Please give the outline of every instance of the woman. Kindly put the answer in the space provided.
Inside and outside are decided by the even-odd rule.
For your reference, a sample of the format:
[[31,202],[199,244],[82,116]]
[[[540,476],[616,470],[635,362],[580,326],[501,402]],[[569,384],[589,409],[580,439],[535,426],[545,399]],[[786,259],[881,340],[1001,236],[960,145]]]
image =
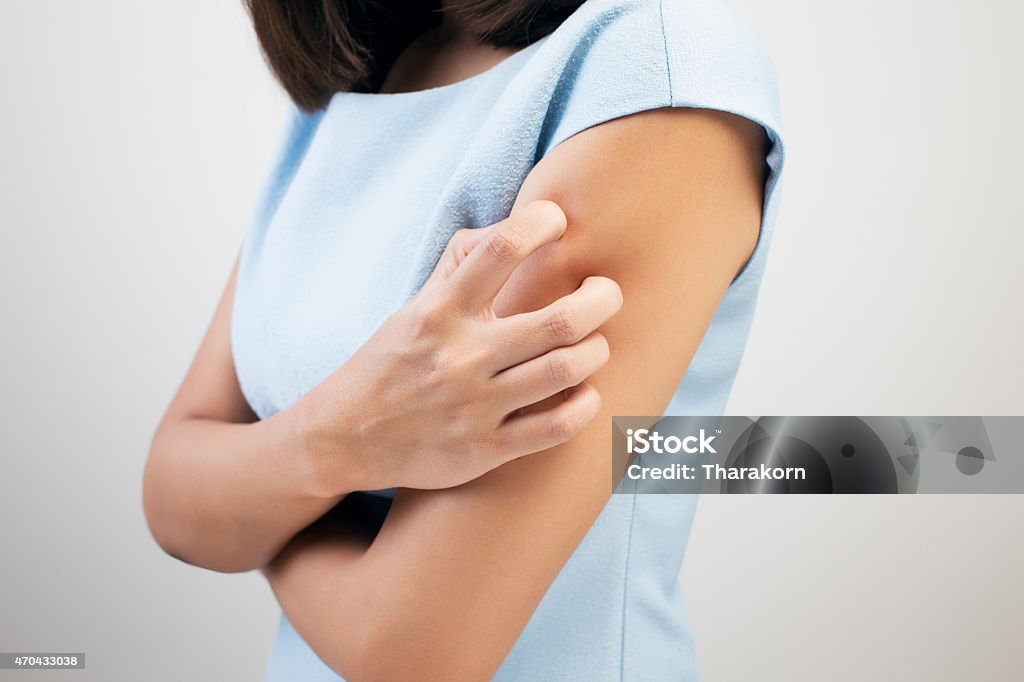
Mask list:
[[160,546],[187,562],[221,571],[263,570],[284,612],[266,671],[268,680],[693,680],[692,645],[677,577],[696,501],[690,496],[613,494],[610,416],[618,414],[721,413],[742,353],[770,240],[782,157],[773,70],[762,45],[737,15],[716,0],[453,0],[439,3],[249,0],[248,5],[269,63],[296,105],[284,147],[207,336],[154,438],[144,484],[146,516]]

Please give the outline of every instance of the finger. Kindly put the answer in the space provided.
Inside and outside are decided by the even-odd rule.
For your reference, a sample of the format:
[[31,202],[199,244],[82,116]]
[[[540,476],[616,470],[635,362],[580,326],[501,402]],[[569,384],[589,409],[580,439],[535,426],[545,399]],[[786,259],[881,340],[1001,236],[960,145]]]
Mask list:
[[466,228],[458,230],[449,241],[443,253],[429,278],[428,282],[447,279],[465,259],[471,251],[493,231],[494,225],[482,228]]
[[467,309],[478,310],[490,304],[516,268],[528,256],[542,246],[556,240],[564,234],[566,227],[565,215],[555,203],[548,201],[535,201],[495,225],[486,238],[473,249],[450,277],[454,297]]
[[509,399],[506,408],[508,412],[531,405],[580,384],[606,364],[610,356],[608,342],[602,334],[595,332],[574,345],[555,349],[544,355],[513,367],[497,375],[494,380],[498,382],[500,392]]
[[599,415],[601,407],[601,399],[596,389],[588,384],[584,383],[569,390],[567,399],[550,409],[518,415],[510,418],[499,428],[496,435],[500,444],[505,445],[501,449],[508,453],[507,460],[542,451],[563,444],[576,436]]
[[595,276],[586,278],[577,290],[559,299],[542,309],[494,320],[490,327],[497,343],[501,344],[493,360],[494,366],[490,369],[496,373],[545,354],[555,348],[575,344],[612,318],[622,307],[622,295],[618,284],[609,278]]

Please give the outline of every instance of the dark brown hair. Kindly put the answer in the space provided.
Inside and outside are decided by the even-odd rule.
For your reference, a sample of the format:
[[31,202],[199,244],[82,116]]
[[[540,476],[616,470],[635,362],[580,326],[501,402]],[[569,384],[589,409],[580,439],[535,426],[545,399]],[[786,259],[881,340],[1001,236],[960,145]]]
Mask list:
[[[276,77],[296,104],[305,111],[313,111],[326,105],[333,93],[341,91],[376,92],[395,58],[417,36],[440,22],[440,0],[244,0],[251,17],[266,60]],[[445,11],[459,12],[463,24],[482,43],[498,47],[525,46],[550,33],[584,0],[450,0]]]

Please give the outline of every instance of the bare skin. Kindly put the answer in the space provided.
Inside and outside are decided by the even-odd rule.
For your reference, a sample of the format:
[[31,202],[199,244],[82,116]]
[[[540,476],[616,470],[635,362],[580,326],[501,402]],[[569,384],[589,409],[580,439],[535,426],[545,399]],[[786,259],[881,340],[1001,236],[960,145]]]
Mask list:
[[[497,670],[546,591],[606,503],[612,489],[610,419],[615,414],[661,414],[676,389],[724,293],[753,250],[760,227],[767,141],[760,126],[718,111],[660,110],[628,116],[590,129],[563,143],[538,164],[520,190],[516,209],[539,197],[554,201],[564,208],[570,225],[565,236],[528,259],[502,291],[494,307],[502,315],[536,308],[573,289],[594,272],[618,281],[625,301],[620,314],[599,329],[614,351],[610,362],[588,380],[604,399],[599,417],[576,438],[541,455],[516,460],[461,486],[437,491],[401,490],[376,538],[358,532],[343,519],[326,518],[298,536],[265,571],[288,620],[327,664],[350,680],[486,680]],[[431,70],[423,83],[444,82]]]
[[[609,288],[587,316],[573,313],[575,347],[598,334],[569,364],[565,382],[588,376],[574,420],[547,421],[577,428],[561,432],[561,444],[538,454],[509,460],[507,450],[487,473],[443,489],[401,489],[376,537],[333,513],[304,529],[345,495],[370,480],[385,481],[405,465],[414,477],[429,477],[437,465],[408,462],[348,480],[324,465],[324,452],[337,449],[309,445],[310,424],[326,423],[314,397],[295,410],[255,424],[235,381],[226,326],[233,284],[229,286],[196,362],[154,442],[147,479],[147,515],[165,548],[198,564],[230,571],[262,566],[289,621],[327,664],[350,680],[485,680],[497,670],[543,595],[608,500],[611,488],[609,419],[614,414],[661,414],[681,379],[725,291],[756,244],[763,202],[765,137],[758,125],[720,112],[661,109],[615,120],[574,136],[542,160],[522,186],[512,216],[522,215],[535,199],[551,200],[564,209],[568,229],[517,266],[491,306],[495,320],[543,309],[599,275],[618,284],[623,302],[618,315]],[[444,28],[430,44],[436,58],[400,61],[384,88],[396,91],[437,87],[479,73],[495,63],[492,48],[473,49],[447,14]],[[455,282],[470,259],[491,251],[465,242],[452,248],[438,271]],[[520,417],[545,414],[572,401],[555,389]],[[357,463],[363,461],[355,444],[349,455]],[[520,400],[532,395],[518,383]],[[334,444],[349,441],[341,429]]]

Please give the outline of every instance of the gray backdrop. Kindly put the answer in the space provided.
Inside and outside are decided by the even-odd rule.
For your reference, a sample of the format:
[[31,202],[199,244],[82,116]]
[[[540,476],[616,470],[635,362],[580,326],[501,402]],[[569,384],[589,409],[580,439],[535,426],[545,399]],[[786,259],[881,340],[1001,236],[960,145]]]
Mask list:
[[[39,1],[0,4],[0,383],[0,651],[87,651],[86,672],[0,672],[0,679],[153,680],[250,680],[259,678],[278,610],[258,575],[222,576],[186,566],[163,556],[148,536],[140,508],[140,477],[151,431],[188,363],[224,282],[277,137],[285,102],[262,65],[240,2]],[[837,2],[735,0],[772,46],[781,76],[790,154],[783,209],[756,323],[730,408],[737,414],[1024,414],[1020,262],[1022,248],[1020,86],[1022,5],[992,0],[876,0]],[[1018,646],[1024,630],[1020,497],[935,497],[815,499],[718,497],[703,499],[683,572],[704,680],[1001,680],[1024,675]]]

